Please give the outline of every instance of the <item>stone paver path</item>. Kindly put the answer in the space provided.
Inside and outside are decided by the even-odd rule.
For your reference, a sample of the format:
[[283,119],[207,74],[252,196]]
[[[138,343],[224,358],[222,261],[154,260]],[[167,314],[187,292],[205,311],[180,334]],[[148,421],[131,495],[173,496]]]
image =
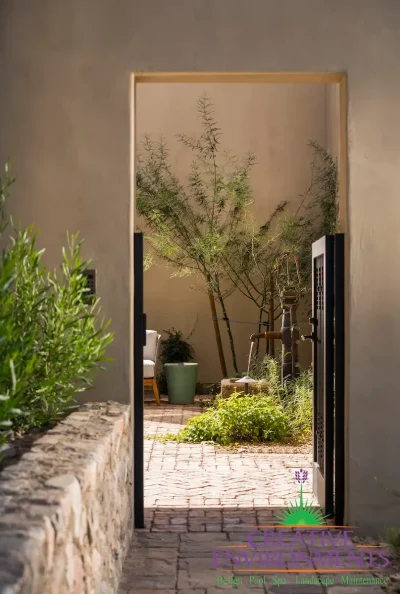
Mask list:
[[[119,594],[147,594],[151,592],[167,594],[219,594],[222,589],[240,593],[257,591],[272,594],[319,594],[327,591],[331,594],[373,594],[382,593],[381,587],[374,585],[340,585],[340,575],[321,573],[321,559],[314,559],[306,573],[298,571],[304,564],[293,564],[292,549],[287,550],[287,543],[293,539],[294,533],[278,537],[279,528],[271,531],[271,539],[282,539],[279,544],[263,545],[264,532],[276,522],[276,514],[299,497],[299,489],[294,477],[294,470],[301,468],[309,470],[309,480],[304,486],[304,497],[315,504],[311,494],[311,452],[270,453],[267,448],[263,451],[254,451],[242,448],[237,451],[228,450],[209,444],[178,444],[171,442],[161,443],[150,436],[180,431],[190,417],[200,413],[199,406],[176,407],[163,403],[160,408],[152,404],[145,407],[145,500],[146,529],[135,531],[130,551],[126,560]],[[254,570],[255,549],[263,546],[278,551],[283,565],[274,572]],[[326,543],[308,541],[294,546],[300,555],[307,555],[316,550],[327,551]],[[248,544],[250,531],[256,531],[253,547]],[[238,554],[243,561],[236,570],[233,562]],[[317,583],[324,578],[335,579],[335,583]],[[307,579],[315,583],[302,584],[301,579]]]

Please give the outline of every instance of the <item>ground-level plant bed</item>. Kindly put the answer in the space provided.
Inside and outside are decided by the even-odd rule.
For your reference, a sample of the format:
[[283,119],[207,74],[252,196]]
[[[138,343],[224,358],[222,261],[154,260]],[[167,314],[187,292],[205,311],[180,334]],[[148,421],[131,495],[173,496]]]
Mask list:
[[200,415],[190,418],[184,428],[176,435],[167,434],[165,438],[170,440],[197,443],[207,441],[219,444],[226,445],[242,441],[249,442],[256,442],[279,441],[288,436],[289,432],[288,420],[281,405],[266,395],[250,396],[237,393],[227,399],[219,398]]
[[297,445],[310,442],[312,426],[313,396],[311,371],[304,372],[287,386],[281,386],[279,362],[270,358],[267,362],[268,374],[265,392],[258,392],[249,395],[238,391],[226,398],[220,393],[215,399],[203,403],[203,414],[190,418],[186,426],[174,435],[166,434],[160,439],[193,443],[211,441],[224,446],[242,442],[255,443],[264,443],[277,442]]

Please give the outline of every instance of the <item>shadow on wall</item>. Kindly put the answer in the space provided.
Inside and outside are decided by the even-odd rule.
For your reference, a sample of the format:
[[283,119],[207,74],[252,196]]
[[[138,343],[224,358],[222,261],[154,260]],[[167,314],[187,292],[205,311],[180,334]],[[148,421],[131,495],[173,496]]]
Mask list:
[[[294,199],[305,190],[310,180],[310,154],[307,144],[311,138],[337,155],[338,148],[334,128],[336,121],[336,95],[332,90],[335,85],[245,84],[221,84],[169,83],[143,84],[137,86],[137,138],[140,143],[147,134],[156,140],[163,136],[169,148],[168,157],[172,170],[182,182],[186,183],[193,155],[190,150],[186,150],[177,137],[180,132],[196,138],[202,130],[196,107],[197,100],[205,92],[212,100],[216,119],[222,132],[221,147],[241,156],[250,151],[257,157],[251,172],[251,187],[254,197],[252,213],[259,225],[267,220],[280,202]],[[149,327],[161,332],[172,327],[182,330],[184,335],[190,334],[197,316],[199,320],[191,340],[199,363],[199,382],[219,382],[222,377],[208,297],[201,281],[193,275],[180,278],[171,278],[172,271],[158,261],[145,273],[145,307]],[[249,300],[237,291],[227,299],[237,355],[239,371],[246,371],[250,335],[257,330],[258,312]],[[229,376],[233,373],[228,340],[224,323],[219,321]],[[311,345],[301,342],[299,349],[301,367],[308,367],[311,359]],[[298,320],[302,322],[308,319],[308,304],[299,308]],[[143,222],[139,218],[136,225],[146,232]],[[280,329],[280,320],[276,320],[275,329]],[[308,333],[309,327],[304,326],[301,333]],[[275,349],[281,350],[278,341]]]

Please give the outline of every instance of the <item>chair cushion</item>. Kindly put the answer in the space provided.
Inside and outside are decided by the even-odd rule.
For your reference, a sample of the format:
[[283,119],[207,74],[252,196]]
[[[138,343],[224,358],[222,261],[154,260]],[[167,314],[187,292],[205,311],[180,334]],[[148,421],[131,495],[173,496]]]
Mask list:
[[151,360],[146,359],[143,361],[144,367],[144,376],[143,374],[144,379],[147,379],[154,378],[155,367],[155,363]]
[[157,335],[158,337],[157,331],[153,330],[146,330],[146,344],[144,347],[144,359],[147,359],[153,361],[155,360],[156,349],[157,345]]

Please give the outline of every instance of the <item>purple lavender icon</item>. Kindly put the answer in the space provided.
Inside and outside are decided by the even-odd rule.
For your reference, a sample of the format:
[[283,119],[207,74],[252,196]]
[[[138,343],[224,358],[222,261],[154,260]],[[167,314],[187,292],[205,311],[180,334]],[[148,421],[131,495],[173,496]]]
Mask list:
[[304,501],[303,492],[303,486],[309,478],[310,470],[305,470],[301,468],[294,472],[295,481],[300,487],[300,497],[298,501],[290,502],[290,508],[283,510],[280,515],[277,516],[279,520],[279,524],[289,527],[302,526],[314,527],[326,524],[325,517],[321,509],[313,506],[312,502]]
[[308,477],[308,471],[301,469],[296,471],[295,472],[295,477],[297,481],[300,485],[304,484],[307,481]]

